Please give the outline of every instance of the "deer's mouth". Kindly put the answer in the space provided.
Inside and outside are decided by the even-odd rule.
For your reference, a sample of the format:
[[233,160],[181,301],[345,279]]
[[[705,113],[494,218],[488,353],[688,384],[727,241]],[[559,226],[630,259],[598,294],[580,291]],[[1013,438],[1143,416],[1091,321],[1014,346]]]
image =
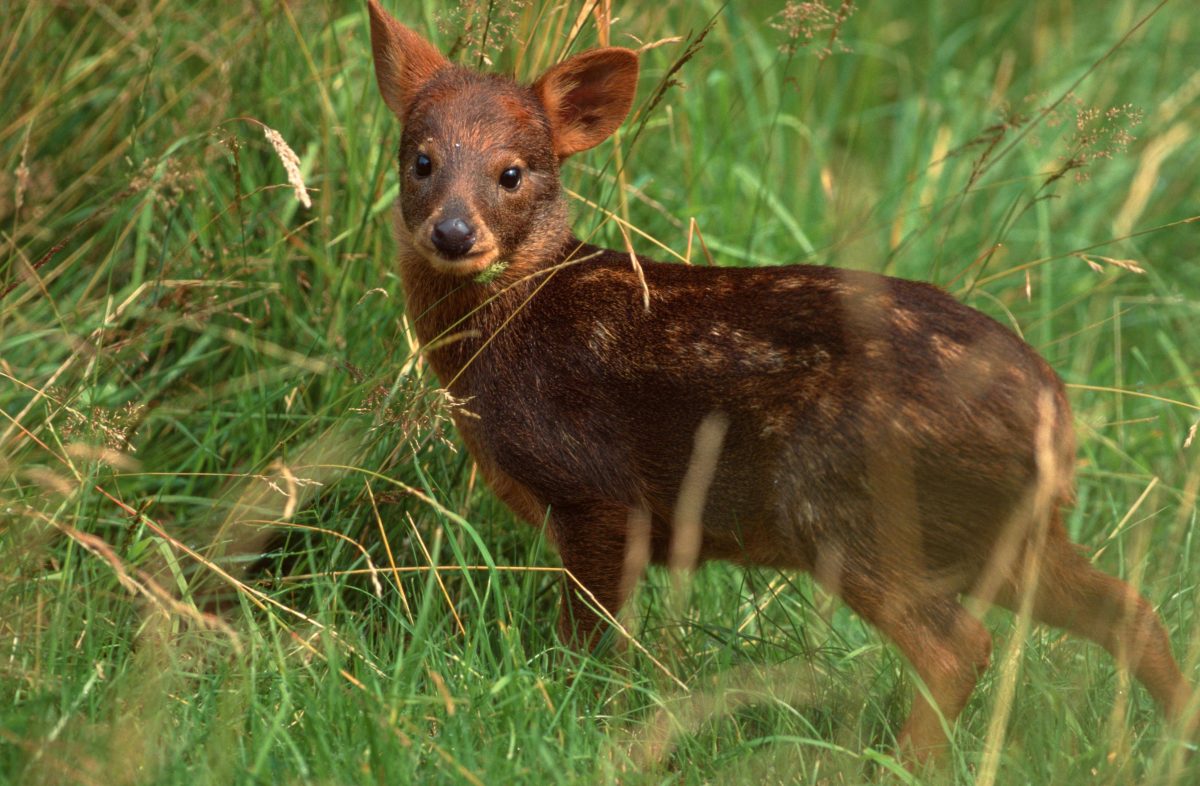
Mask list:
[[499,259],[499,250],[492,244],[482,247],[477,246],[468,253],[454,258],[448,258],[429,243],[419,243],[417,249],[424,260],[435,270],[441,273],[463,277],[475,275],[487,269]]

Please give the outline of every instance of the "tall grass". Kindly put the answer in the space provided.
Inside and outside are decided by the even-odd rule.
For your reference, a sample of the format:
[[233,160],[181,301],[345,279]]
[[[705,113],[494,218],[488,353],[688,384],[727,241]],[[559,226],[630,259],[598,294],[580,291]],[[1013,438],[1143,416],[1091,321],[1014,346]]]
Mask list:
[[[7,4],[0,8],[0,682],[0,779],[17,784],[646,782],[916,782],[890,757],[913,683],[896,651],[802,576],[713,565],[697,571],[681,604],[667,575],[653,572],[623,618],[628,646],[592,657],[563,650],[552,633],[561,576],[541,533],[522,526],[487,492],[448,425],[449,402],[419,359],[403,308],[389,226],[399,128],[376,94],[359,3],[121,1]],[[1200,29],[1183,2],[865,4],[837,21],[776,2],[616,4],[607,18],[582,2],[532,3],[410,4],[392,10],[459,58],[530,78],[566,53],[603,41],[648,48],[639,104],[621,136],[566,168],[578,231],[653,256],[723,264],[830,263],[934,281],[1013,327],[1043,352],[1069,383],[1081,438],[1079,496],[1068,527],[1105,569],[1133,580],[1162,611],[1186,671],[1196,677],[1200,369],[1200,177]],[[993,613],[997,660],[957,726],[949,781],[1016,783],[1193,783],[1200,769],[1145,695],[1095,647],[1044,628],[1015,636],[1010,616]]]

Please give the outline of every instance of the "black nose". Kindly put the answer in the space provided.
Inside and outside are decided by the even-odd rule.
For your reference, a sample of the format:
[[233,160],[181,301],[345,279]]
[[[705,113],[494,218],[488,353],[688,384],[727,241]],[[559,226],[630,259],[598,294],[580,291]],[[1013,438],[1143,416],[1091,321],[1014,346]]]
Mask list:
[[475,231],[463,218],[456,217],[442,220],[433,227],[431,238],[432,242],[436,249],[448,259],[455,259],[466,255],[473,246],[475,239]]

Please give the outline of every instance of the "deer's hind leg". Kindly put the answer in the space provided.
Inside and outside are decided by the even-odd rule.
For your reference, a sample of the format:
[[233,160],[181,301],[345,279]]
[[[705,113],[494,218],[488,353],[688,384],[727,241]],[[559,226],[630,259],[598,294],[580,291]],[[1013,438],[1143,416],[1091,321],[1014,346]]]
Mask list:
[[1178,720],[1192,696],[1192,690],[1171,653],[1170,641],[1161,619],[1146,599],[1128,583],[1100,571],[1081,555],[1060,529],[1052,525],[1036,576],[1036,586],[1028,587],[1028,581],[1021,578],[1021,565],[1016,565],[1011,578],[1002,585],[992,602],[1019,611],[1026,593],[1032,592],[1032,616],[1038,621],[1090,639],[1107,649],[1122,667],[1130,669],[1172,720]]
[[942,721],[951,726],[965,706],[991,656],[991,636],[981,622],[962,606],[955,595],[911,577],[903,577],[896,581],[866,580],[861,576],[843,576],[842,583],[836,589],[848,605],[876,627],[898,647],[925,685],[933,704],[919,691],[915,691],[909,716],[899,736],[901,755],[922,761],[941,756],[948,743]]

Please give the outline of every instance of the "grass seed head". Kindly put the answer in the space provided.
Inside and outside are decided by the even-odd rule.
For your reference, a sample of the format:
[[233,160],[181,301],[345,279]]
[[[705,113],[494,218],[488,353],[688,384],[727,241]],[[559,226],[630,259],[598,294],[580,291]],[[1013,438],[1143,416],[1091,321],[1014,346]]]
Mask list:
[[298,201],[306,208],[311,208],[312,204],[300,170],[300,159],[279,133],[271,127],[263,126],[265,136],[275,151],[284,167],[290,184]]
[[823,39],[823,44],[813,50],[819,60],[823,60],[835,52],[848,52],[850,48],[839,38],[843,25],[856,9],[852,1],[844,0],[835,9],[822,0],[803,2],[789,0],[781,11],[769,18],[768,23],[773,29],[783,32],[787,39],[779,48],[784,54],[793,55],[800,49],[806,48],[819,39]]

